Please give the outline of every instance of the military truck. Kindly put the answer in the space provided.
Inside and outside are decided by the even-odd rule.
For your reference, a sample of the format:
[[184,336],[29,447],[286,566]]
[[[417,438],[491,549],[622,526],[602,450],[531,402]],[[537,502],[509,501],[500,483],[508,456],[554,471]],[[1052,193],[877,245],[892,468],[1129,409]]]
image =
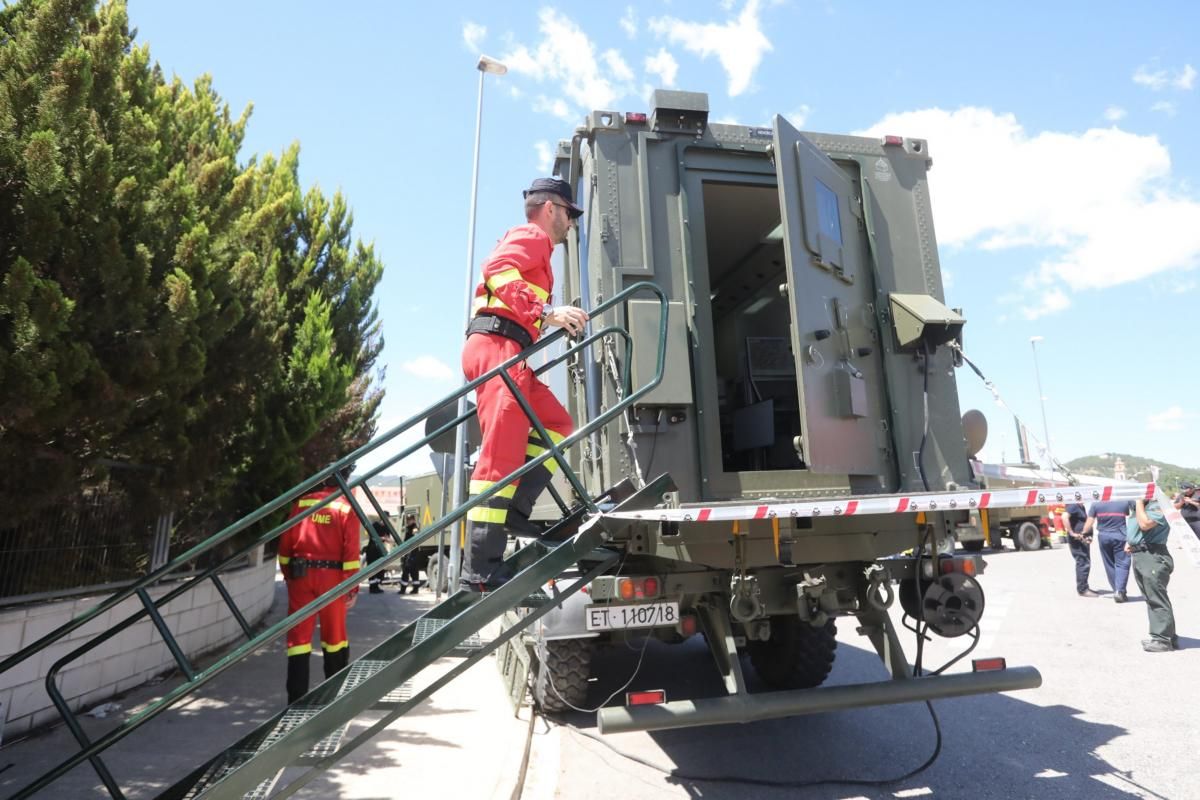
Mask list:
[[[906,614],[944,636],[974,631],[984,608],[978,556],[944,556],[967,509],[851,516],[854,498],[948,492],[976,487],[964,444],[954,373],[964,316],[945,305],[926,174],[933,163],[926,140],[898,135],[870,138],[799,131],[781,115],[768,127],[711,122],[706,94],[659,90],[646,113],[597,110],[556,151],[555,174],[569,181],[585,209],[577,239],[569,240],[559,285],[566,300],[591,308],[642,280],[660,286],[668,298],[667,371],[659,386],[585,442],[572,462],[594,497],[623,482],[661,489],[661,520],[610,519],[607,547],[624,551],[620,564],[538,622],[533,642],[536,698],[549,710],[584,704],[595,649],[647,636],[676,642],[703,633],[733,699],[744,698],[743,656],[768,688],[799,689],[821,685],[835,661],[837,618],[856,617],[896,679],[912,676],[887,609],[898,595]],[[566,376],[569,407],[577,420],[592,420],[623,397],[625,369],[638,387],[656,372],[659,301],[631,299],[591,324],[624,326],[633,338],[632,358],[614,346],[598,344],[569,363]],[[600,729],[612,731],[747,719],[723,707],[697,702],[601,710]],[[837,499],[832,513],[772,515],[770,503]],[[1019,675],[979,679],[978,692],[1034,685],[1041,680],[1030,667]],[[783,691],[771,706],[778,715],[801,713],[805,699]],[[889,702],[863,691],[839,706]],[[702,521],[714,509],[739,517],[730,522]],[[923,680],[920,697],[944,696]]]

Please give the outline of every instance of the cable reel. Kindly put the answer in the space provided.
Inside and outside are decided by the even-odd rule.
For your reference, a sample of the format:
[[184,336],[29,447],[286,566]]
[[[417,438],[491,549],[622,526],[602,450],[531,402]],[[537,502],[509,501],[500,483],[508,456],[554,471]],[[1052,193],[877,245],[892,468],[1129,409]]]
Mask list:
[[983,613],[985,602],[982,587],[973,577],[959,573],[947,573],[929,582],[924,591],[921,607],[921,616],[927,626],[940,636],[952,638],[966,634],[977,625]]

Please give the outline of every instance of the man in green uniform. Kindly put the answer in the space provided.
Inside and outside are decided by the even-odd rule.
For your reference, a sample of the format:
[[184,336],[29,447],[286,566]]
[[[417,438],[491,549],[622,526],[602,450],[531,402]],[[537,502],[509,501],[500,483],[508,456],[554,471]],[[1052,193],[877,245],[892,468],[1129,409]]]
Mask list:
[[1167,588],[1173,569],[1173,557],[1168,553],[1167,542],[1170,529],[1164,514],[1156,500],[1145,501],[1138,499],[1135,504],[1135,514],[1128,519],[1125,550],[1131,554],[1133,571],[1138,586],[1146,600],[1151,638],[1141,642],[1146,652],[1167,652],[1178,648],[1178,641],[1172,607]]

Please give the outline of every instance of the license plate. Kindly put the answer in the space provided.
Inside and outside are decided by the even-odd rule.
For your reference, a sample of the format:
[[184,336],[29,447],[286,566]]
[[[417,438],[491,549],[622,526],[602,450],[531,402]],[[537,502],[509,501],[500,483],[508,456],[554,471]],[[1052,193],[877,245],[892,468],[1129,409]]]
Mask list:
[[640,628],[673,625],[677,624],[680,618],[678,602],[629,605],[591,605],[586,608],[586,625],[588,630],[606,630]]

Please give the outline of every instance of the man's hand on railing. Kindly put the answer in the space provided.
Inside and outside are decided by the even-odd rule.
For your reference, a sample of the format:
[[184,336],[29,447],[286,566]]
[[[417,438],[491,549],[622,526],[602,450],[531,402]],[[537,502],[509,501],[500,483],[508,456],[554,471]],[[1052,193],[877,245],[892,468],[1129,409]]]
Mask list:
[[544,323],[566,329],[569,335],[576,336],[582,332],[589,316],[585,310],[574,306],[556,306],[546,316]]

